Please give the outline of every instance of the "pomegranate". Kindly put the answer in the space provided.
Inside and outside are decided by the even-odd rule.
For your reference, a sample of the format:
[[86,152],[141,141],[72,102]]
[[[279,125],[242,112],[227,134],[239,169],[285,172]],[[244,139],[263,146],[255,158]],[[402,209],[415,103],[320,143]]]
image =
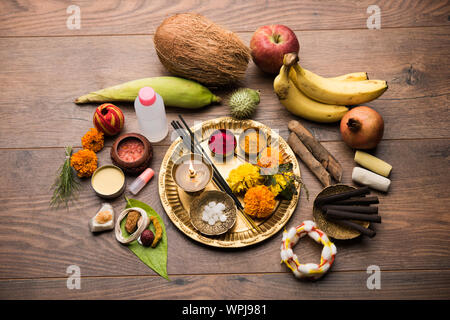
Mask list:
[[352,109],[345,114],[340,123],[340,129],[342,138],[347,145],[355,149],[371,149],[377,146],[382,138],[384,130],[384,121],[380,114],[374,110],[366,106],[360,106]]

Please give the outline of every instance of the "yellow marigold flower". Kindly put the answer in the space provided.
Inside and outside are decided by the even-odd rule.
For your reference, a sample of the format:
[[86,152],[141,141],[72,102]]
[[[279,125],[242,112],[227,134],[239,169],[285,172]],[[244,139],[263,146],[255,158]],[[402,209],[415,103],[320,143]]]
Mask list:
[[92,150],[83,149],[71,155],[71,166],[76,170],[79,177],[90,177],[94,172],[97,168],[97,164],[98,160],[96,155]]
[[258,218],[266,218],[272,214],[276,204],[274,194],[270,191],[268,187],[263,185],[250,188],[245,195],[244,200],[244,211],[249,215]]
[[94,152],[99,152],[104,146],[104,133],[99,131],[96,128],[92,128],[82,137],[81,142],[84,149],[92,150]]
[[240,193],[245,191],[252,187],[256,186],[262,183],[263,178],[259,172],[259,168],[249,163],[244,163],[230,172],[227,181],[231,189],[235,193]]
[[285,189],[288,184],[290,173],[285,173],[284,175],[282,174],[276,174],[272,177],[274,178],[276,182],[275,185],[271,185],[268,187],[270,191],[274,194],[275,197],[281,192]]

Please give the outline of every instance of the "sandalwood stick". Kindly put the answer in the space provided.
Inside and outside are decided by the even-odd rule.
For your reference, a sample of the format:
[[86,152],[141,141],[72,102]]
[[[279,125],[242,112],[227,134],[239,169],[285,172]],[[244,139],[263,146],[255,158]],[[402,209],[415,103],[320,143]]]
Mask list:
[[360,197],[352,198],[344,200],[333,202],[333,205],[363,205],[378,204],[379,202],[379,200],[377,196],[369,196],[367,197]]
[[331,176],[320,163],[316,160],[312,154],[300,140],[296,134],[292,132],[289,136],[288,143],[292,149],[300,158],[305,164],[314,174],[318,178],[322,185],[326,187],[331,185]]
[[325,213],[325,216],[330,218],[342,220],[347,219],[362,221],[368,221],[376,223],[381,223],[381,217],[377,215],[370,214],[366,214],[351,212],[339,210],[327,209]]
[[358,231],[362,234],[367,236],[371,238],[375,236],[376,234],[376,232],[374,230],[366,228],[354,222],[345,220],[341,220],[329,219],[332,221],[337,223],[338,224],[354,229]]
[[372,206],[360,206],[354,205],[356,206],[348,205],[342,205],[329,204],[322,206],[323,211],[324,210],[330,210],[328,209],[336,210],[352,212],[358,213],[373,214],[377,214],[378,212],[378,207]]
[[288,124],[288,127],[291,131],[296,133],[299,138],[315,157],[331,175],[337,182],[341,182],[343,168],[339,163],[321,143],[317,140],[314,137],[301,123],[295,120],[291,120]]
[[370,191],[369,187],[365,186],[360,188],[354,189],[337,194],[330,195],[326,196],[321,196],[317,198],[316,197],[315,204],[318,205],[322,205],[337,201],[344,200],[352,197],[364,195],[370,193]]

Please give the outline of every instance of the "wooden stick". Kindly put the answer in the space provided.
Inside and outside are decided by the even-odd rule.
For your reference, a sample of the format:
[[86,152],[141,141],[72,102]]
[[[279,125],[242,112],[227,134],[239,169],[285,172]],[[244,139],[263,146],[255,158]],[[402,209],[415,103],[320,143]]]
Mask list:
[[352,198],[344,200],[338,201],[331,203],[334,205],[363,205],[378,204],[379,202],[378,197],[376,196],[370,196],[366,197],[360,197]]
[[381,223],[381,218],[379,215],[369,214],[365,214],[352,212],[344,211],[339,210],[327,209],[324,217],[342,220],[348,219],[362,221],[370,221],[376,223]]
[[325,204],[331,203],[337,201],[344,200],[352,197],[364,195],[370,193],[370,191],[369,187],[365,186],[360,188],[354,189],[336,194],[335,194],[324,196],[317,197],[315,201],[315,205],[321,206]]
[[321,143],[317,140],[314,137],[301,123],[295,120],[293,120],[288,123],[288,127],[291,131],[295,133],[303,143],[311,152],[314,156],[323,166],[331,175],[337,182],[340,182],[342,178],[342,174],[343,170],[341,165],[339,163]]
[[298,137],[295,133],[291,132],[288,139],[288,143],[293,150],[320,181],[322,185],[326,187],[331,185],[331,177],[329,173],[325,169],[314,157],[310,151],[306,147]]
[[374,206],[363,206],[353,205],[355,206],[349,205],[335,205],[334,203],[332,204],[323,205],[322,208],[324,210],[330,209],[344,211],[359,213],[372,214],[377,214],[378,212],[378,207]]
[[364,227],[354,222],[345,220],[339,220],[329,219],[332,221],[344,226],[354,229],[358,231],[362,234],[367,236],[371,238],[375,236],[376,234],[377,233],[373,230],[368,228],[364,228]]

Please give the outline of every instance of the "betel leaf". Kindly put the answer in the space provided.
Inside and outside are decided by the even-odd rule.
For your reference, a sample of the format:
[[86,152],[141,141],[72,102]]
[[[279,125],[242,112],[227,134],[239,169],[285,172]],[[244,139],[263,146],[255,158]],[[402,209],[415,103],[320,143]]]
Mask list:
[[[170,280],[167,273],[167,236],[164,223],[160,216],[156,212],[155,210],[143,202],[133,199],[126,198],[127,202],[126,208],[138,207],[146,211],[149,217],[154,216],[157,218],[162,228],[162,237],[161,239],[155,248],[142,246],[136,239],[127,246],[139,259],[158,274],[164,278]],[[120,223],[122,233],[125,238],[129,236],[129,233],[125,230],[126,219],[123,219]],[[152,223],[150,223],[149,229],[155,232],[155,229]]]

